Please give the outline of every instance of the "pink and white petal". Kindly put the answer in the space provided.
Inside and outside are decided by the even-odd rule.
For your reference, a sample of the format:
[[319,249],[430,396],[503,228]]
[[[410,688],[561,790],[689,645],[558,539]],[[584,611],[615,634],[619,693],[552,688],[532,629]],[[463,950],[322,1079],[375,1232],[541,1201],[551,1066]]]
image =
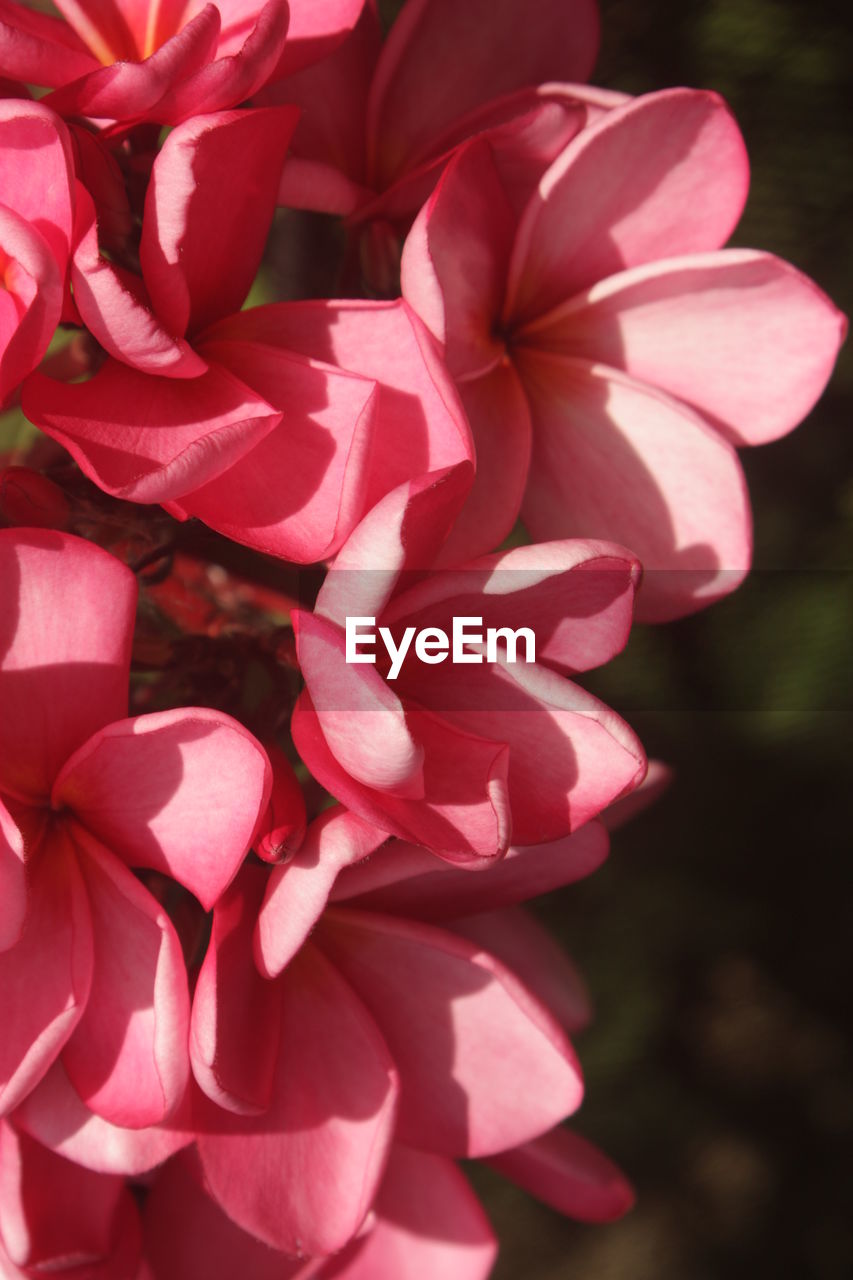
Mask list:
[[486,874],[462,876],[458,869],[441,867],[429,850],[396,840],[376,850],[369,859],[343,869],[332,889],[329,901],[339,904],[349,903],[365,910],[387,912],[430,921],[445,921],[479,912],[511,906],[582,879],[599,868],[607,857],[610,842],[602,825],[594,820],[580,828],[575,834],[546,844],[530,846],[511,846],[503,858],[486,869]]
[[516,905],[454,920],[453,930],[496,958],[526,986],[545,1006],[569,1035],[575,1035],[591,1023],[593,1012],[589,992],[584,979],[567,953],[529,911]]
[[145,1262],[137,1280],[212,1280],[220,1276],[245,1276],[255,1280],[307,1280],[314,1271],[312,1266],[279,1253],[238,1227],[203,1189],[200,1174],[196,1175],[187,1159],[173,1161],[158,1174],[146,1198],[143,1219]]
[[55,782],[53,804],[71,809],[79,821],[129,865],[150,867],[168,874],[191,891],[208,911],[231,881],[250,845],[271,793],[271,768],[261,744],[238,722],[221,712],[203,708],[186,708],[124,719],[98,732],[71,757]]
[[174,1114],[183,1098],[189,1076],[188,1050],[189,1002],[186,971],[179,939],[165,911],[117,857],[104,848],[77,823],[73,823],[73,839],[79,854],[91,912],[94,958],[92,985],[85,1011],[63,1051],[63,1064],[74,1089],[92,1111],[114,1124],[132,1129],[155,1125]]
[[364,510],[371,469],[377,393],[373,382],[284,350],[238,341],[206,343],[202,350],[218,360],[279,410],[277,426],[225,472],[183,496],[180,506],[229,538],[269,554],[300,563],[313,563],[334,554]]
[[336,907],[328,911],[314,936],[378,1021],[400,1074],[401,1090],[397,1131],[400,1141],[447,1156],[477,1156],[497,1151],[534,1137],[577,1109],[583,1092],[580,1072],[572,1047],[551,1015],[502,964],[462,938],[427,924]]
[[366,823],[345,809],[335,806],[322,814],[311,823],[302,847],[287,864],[274,870],[268,880],[255,931],[255,958],[260,971],[268,979],[281,973],[302,945],[321,916],[341,870],[374,854],[387,840],[387,833]]
[[138,53],[130,52],[116,59],[106,48],[97,55],[105,64],[78,79],[65,83],[47,97],[46,102],[58,114],[70,117],[84,117],[125,122],[163,119],[160,105],[174,84],[192,76],[205,66],[214,53],[219,34],[219,18],[214,6],[209,5],[180,31],[143,61],[138,61]]
[[580,1221],[594,1223],[609,1222],[620,1218],[633,1207],[635,1197],[633,1189],[619,1168],[591,1143],[562,1125],[529,1143],[491,1158],[490,1166],[557,1211]]
[[86,327],[108,353],[125,363],[144,372],[172,377],[195,377],[207,371],[207,364],[184,340],[173,337],[153,313],[143,297],[142,282],[100,256],[94,203],[85,188],[78,184],[78,239],[72,262],[71,273],[75,302]]
[[271,1108],[257,1119],[230,1117],[219,1132],[199,1132],[198,1147],[209,1191],[233,1221],[272,1247],[294,1255],[325,1254],[338,1250],[354,1236],[374,1198],[382,1175],[394,1124],[397,1090],[396,1069],[373,1019],[329,961],[309,942],[302,948],[281,980],[281,1048]]
[[305,836],[307,820],[305,796],[289,759],[274,741],[266,741],[264,745],[272,770],[272,786],[269,803],[255,839],[255,851],[264,861],[274,864],[284,862],[300,848]]
[[190,1057],[193,1074],[202,1091],[219,1107],[238,1114],[255,1115],[266,1111],[272,1099],[280,1044],[281,993],[278,985],[261,976],[253,961],[252,936],[268,878],[259,866],[247,864],[214,909],[211,937],[194,992],[190,1030]]
[[174,10],[174,0],[167,0],[154,6],[144,0],[58,0],[57,7],[69,25],[103,63],[121,59],[133,59],[143,56],[157,31],[157,9]]
[[50,530],[0,530],[0,597],[5,603],[0,618],[0,789],[22,797],[47,799],[57,772],[70,754],[103,724],[126,713],[129,665],[137,591],[135,577],[121,562],[90,542]]
[[429,148],[433,138],[462,115],[491,100],[521,88],[549,81],[584,81],[592,68],[598,45],[598,14],[591,0],[547,0],[538,6],[535,20],[513,0],[470,0],[462,7],[449,0],[415,0],[405,7],[390,31],[377,66],[368,107],[368,154],[374,185],[383,187]]
[[640,579],[641,565],[631,553],[616,545],[583,538],[521,546],[471,561],[460,569],[439,571],[397,596],[383,614],[383,621],[418,626],[435,625],[451,634],[453,617],[479,617],[484,628],[508,627],[514,630],[526,626],[535,633],[535,660],[568,672],[589,670],[608,662],[625,647],[631,623],[635,589]]
[[743,139],[725,103],[709,91],[670,89],[641,97],[606,114],[598,123],[580,133],[543,177],[521,217],[512,256],[504,318],[516,324],[538,317],[605,276],[664,257],[718,249],[729,237],[740,216],[748,187],[748,166]]
[[[268,0],[254,19],[247,35],[245,21],[229,34],[225,42],[231,51],[208,62],[186,78],[173,81],[174,86],[157,104],[153,118],[166,125],[176,125],[196,115],[231,108],[250,98],[261,89],[273,75],[285,46],[289,17],[289,8],[286,0]],[[198,22],[205,13],[204,9],[194,21]]]
[[12,0],[1,0],[0,5],[0,54],[4,75],[16,78],[26,83],[44,86],[58,85],[97,69],[98,63],[82,42],[65,22],[52,15],[33,10]]
[[14,946],[0,954],[0,1024],[5,1028],[0,1043],[0,1113],[5,1114],[12,1110],[44,1076],[79,1023],[89,996],[93,964],[92,929],[84,885],[70,843],[61,829],[53,833],[31,859],[28,913],[22,936]]
[[[556,840],[580,828],[621,794],[637,785],[645,774],[646,762],[640,742],[621,718],[591,695],[545,666],[520,662],[510,666],[499,652],[497,663],[466,666],[421,668],[417,674],[418,701],[445,722],[476,737],[506,744],[509,754],[507,786],[514,844],[530,845]],[[415,675],[408,678],[414,688]]]
[[[120,1177],[98,1174],[81,1168],[44,1147],[7,1123],[0,1126],[0,1235],[10,1260],[28,1275],[68,1271],[82,1277],[103,1276],[105,1280],[117,1280],[134,1272],[139,1250],[139,1223],[131,1192]],[[128,1269],[120,1272],[116,1267],[117,1255],[125,1255],[122,1260]],[[131,1247],[126,1250],[121,1242],[124,1235]]]
[[406,718],[414,740],[424,750],[423,799],[411,799],[372,789],[354,779],[334,756],[323,734],[319,717],[307,693],[302,692],[290,725],[295,745],[314,776],[332,794],[365,821],[413,843],[425,846],[449,863],[475,863],[502,857],[508,846],[511,832],[506,782],[507,750],[503,743],[480,738],[424,712],[410,708]]
[[181,379],[150,375],[110,359],[92,379],[78,384],[58,383],[36,372],[27,381],[22,397],[26,416],[69,451],[86,475],[107,493],[141,503],[167,502],[199,488],[228,470],[280,422],[281,414],[226,370],[213,366],[199,377]]
[[518,363],[530,403],[535,427],[529,484],[521,515],[533,539],[578,536],[611,538],[631,548],[643,563],[645,574],[637,599],[636,617],[644,621],[665,621],[696,610],[734,590],[748,571],[751,558],[751,516],[743,473],[733,448],[689,407],[604,365],[526,350]]
[[156,158],[146,194],[140,254],[143,275],[155,311],[171,334],[195,333],[240,308],[256,274],[275,207],[280,172],[297,116],[294,108],[283,107],[223,112],[195,117],[171,131]]
[[298,610],[293,614],[299,664],[327,745],[342,768],[357,782],[364,786],[397,796],[420,798],[424,793],[423,775],[424,749],[414,738],[408,725],[403,705],[373,664],[352,664],[346,659],[345,635],[341,628],[320,615]]
[[393,302],[351,301],[310,301],[276,304],[255,308],[228,319],[214,329],[212,337],[285,349],[374,381],[378,388],[374,450],[364,509],[369,509],[394,488],[420,474],[437,471],[473,457],[470,433],[457,391],[423,323],[402,299]]
[[25,925],[28,907],[27,873],[25,866],[25,837],[0,796],[0,952],[7,950],[18,942]]
[[65,124],[43,105],[35,102],[6,99],[0,101],[0,189],[3,205],[15,212],[38,233],[51,249],[59,274],[63,277],[71,245],[74,216],[74,161],[70,138]]
[[474,466],[464,462],[441,471],[422,475],[387,494],[358,524],[340,551],[317,596],[314,612],[344,627],[348,616],[381,616],[405,571],[419,573],[431,567],[471,487]]
[[765,443],[787,433],[805,417],[824,389],[846,330],[846,320],[821,290],[791,265],[771,255],[750,250],[732,249],[715,253],[668,259],[613,276],[574,298],[536,328],[536,345],[612,365],[689,403],[706,416],[735,445]]
[[441,1276],[445,1280],[487,1280],[497,1255],[497,1243],[487,1217],[463,1174],[450,1159],[396,1144],[392,1147],[386,1174],[376,1202],[374,1225],[337,1257],[328,1261],[318,1273],[318,1280],[422,1280],[426,1277]]
[[459,381],[487,374],[505,356],[504,344],[497,330],[506,284],[506,270],[515,231],[515,219],[497,173],[491,148],[484,142],[475,142],[460,149],[443,173],[432,196],[422,208],[404,244],[401,265],[402,293],[442,346],[449,371]]
[[99,1173],[135,1177],[150,1171],[193,1141],[195,1135],[189,1108],[189,1092],[174,1117],[162,1124],[138,1129],[130,1129],[115,1125],[92,1112],[82,1101],[70,1082],[62,1062],[57,1060],[41,1082],[21,1103],[14,1113],[15,1126],[76,1165]]

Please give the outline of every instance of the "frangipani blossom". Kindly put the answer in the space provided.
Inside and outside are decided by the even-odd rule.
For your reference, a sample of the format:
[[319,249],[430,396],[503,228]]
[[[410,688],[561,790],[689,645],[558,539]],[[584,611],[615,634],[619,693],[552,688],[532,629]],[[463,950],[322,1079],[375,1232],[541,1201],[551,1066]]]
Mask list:
[[0,0],[0,73],[33,84],[55,87],[48,104],[62,115],[87,117],[126,126],[145,121],[174,125],[191,116],[235,106],[259,90],[268,81],[299,68],[330,51],[357,20],[363,0],[252,0],[165,0],[58,0],[59,19],[11,0]]
[[435,352],[433,339],[405,303],[329,302],[283,304],[238,311],[257,270],[273,213],[277,178],[296,114],[289,108],[265,108],[199,116],[172,131],[157,157],[147,191],[139,252],[141,277],[100,255],[94,209],[83,193],[72,272],[75,300],[83,321],[110,357],[90,380],[71,385],[35,373],[24,387],[24,407],[30,419],[65,446],[93,481],[114,496],[163,505],[181,518],[193,515],[235,540],[299,563],[320,560],[336,552],[366,508],[404,479],[472,457],[469,428],[452,382]]
[[402,263],[403,293],[443,345],[475,435],[478,471],[474,492],[457,528],[455,552],[494,545],[510,530],[519,511],[533,539],[579,536],[614,538],[635,551],[647,570],[638,603],[639,617],[659,621],[694,610],[735,588],[750,566],[750,506],[734,446],[770,441],[794,428],[824,388],[845,330],[844,319],[810,280],[768,253],[722,248],[740,216],[749,182],[743,140],[725,105],[714,94],[677,89],[651,94],[614,109],[574,139],[550,168],[518,215],[486,145],[473,144],[454,160],[407,238]]
[[64,123],[45,107],[37,103],[9,98],[0,100],[0,338],[0,406],[46,353],[61,316],[74,219],[74,168],[70,138]]
[[534,16],[522,0],[467,0],[463,6],[446,0],[407,0],[383,42],[376,4],[366,4],[356,30],[329,58],[265,91],[260,100],[296,103],[304,109],[293,143],[296,160],[283,172],[280,203],[348,215],[355,224],[370,219],[410,219],[427,197],[449,156],[464,140],[481,135],[491,140],[506,178],[514,183],[533,182],[581,127],[608,107],[623,100],[622,95],[569,83],[584,80],[592,68],[598,45],[598,16],[594,0],[539,0]]
[[256,740],[232,718],[197,707],[124,719],[137,583],[128,569],[105,552],[77,538],[46,530],[0,530],[0,870],[0,1023],[0,1110],[8,1114],[60,1058],[73,1087],[92,1112],[122,1126],[145,1127],[174,1114],[183,1097],[188,1077],[187,1036],[189,1001],[181,943],[165,911],[129,868],[149,867],[177,878],[209,909],[236,873],[270,797],[269,761]]
[[[470,862],[502,856],[510,842],[535,845],[575,830],[643,777],[646,762],[639,742],[620,718],[562,674],[591,669],[612,657],[627,641],[638,565],[622,548],[602,543],[571,541],[521,548],[433,572],[410,586],[412,577],[432,565],[470,484],[470,469],[458,466],[432,478],[400,486],[370,510],[339,554],[320,591],[313,613],[296,611],[297,650],[306,685],[292,716],[294,744],[315,777],[337,798],[365,820],[453,861]],[[372,617],[399,636],[405,628],[442,627],[449,633],[451,616],[481,617],[487,626],[529,626],[539,639],[535,663],[514,663],[501,653],[495,663],[426,665],[411,656],[392,683],[384,678],[384,667],[346,663],[346,617]]]

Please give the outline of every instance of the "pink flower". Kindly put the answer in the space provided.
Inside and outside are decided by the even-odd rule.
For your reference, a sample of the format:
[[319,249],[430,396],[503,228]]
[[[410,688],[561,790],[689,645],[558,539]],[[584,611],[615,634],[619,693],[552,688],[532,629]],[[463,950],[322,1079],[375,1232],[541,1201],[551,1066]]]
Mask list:
[[175,1112],[187,1086],[187,977],[178,936],[163,908],[128,868],[149,867],[179,879],[209,909],[231,880],[250,843],[269,796],[269,764],[261,747],[240,724],[217,712],[194,708],[124,719],[136,586],[130,570],[96,547],[67,534],[17,529],[0,531],[0,591],[5,605],[0,627],[0,1004],[0,1105],[6,1114],[38,1083],[58,1056],[77,1093],[91,1111],[125,1127],[152,1125]]
[[458,397],[422,323],[404,303],[334,302],[296,303],[239,311],[259,264],[273,211],[278,178],[295,112],[288,107],[202,115],[171,131],[154,164],[146,199],[140,247],[141,277],[101,256],[93,205],[82,191],[72,278],[79,315],[110,357],[90,380],[70,385],[34,373],[23,390],[27,415],[70,451],[85,472],[107,493],[141,502],[161,502],[180,517],[195,515],[231,538],[298,563],[323,559],[339,547],[366,508],[404,479],[472,457],[470,434]]
[[[401,486],[371,509],[339,554],[322,587],[313,613],[295,612],[298,656],[306,684],[292,718],[293,741],[315,778],[362,818],[451,860],[465,862],[500,857],[510,843],[537,844],[576,829],[642,778],[646,766],[641,746],[622,720],[563,674],[587,670],[608,660],[624,646],[630,624],[637,565],[628,553],[610,544],[577,541],[526,547],[437,571],[412,584],[413,573],[432,565],[471,482],[469,468],[459,466],[437,478]],[[387,665],[354,665],[345,660],[346,617],[372,617],[399,638],[406,628],[439,627],[450,635],[453,616],[481,618],[485,627],[531,627],[538,640],[535,663],[510,662],[502,651],[492,663],[470,656],[464,664],[425,665],[412,652],[392,681],[383,678]]]
[[488,147],[474,144],[456,158],[415,224],[403,250],[403,293],[442,342],[476,438],[478,470],[474,493],[455,532],[457,552],[494,546],[509,531],[519,510],[533,539],[578,536],[614,538],[636,552],[646,569],[638,616],[659,621],[691,611],[733,589],[748,570],[751,549],[749,500],[734,446],[769,441],[792,429],[810,409],[828,378],[844,328],[843,318],[812,282],[773,256],[749,250],[719,251],[737,222],[747,192],[747,164],[741,135],[723,103],[713,94],[677,89],[649,95],[613,110],[574,139],[549,169],[519,215],[504,189]]
[[356,30],[331,57],[267,90],[260,100],[295,103],[304,109],[293,141],[295,158],[282,175],[280,203],[349,215],[353,221],[410,218],[425,200],[451,153],[468,138],[485,135],[492,143],[503,172],[514,184],[536,178],[587,120],[621,99],[621,95],[560,82],[583,81],[592,69],[598,43],[598,15],[594,0],[539,0],[534,14],[521,0],[467,0],[463,6],[448,0],[407,0],[383,43],[376,6],[366,5]]
[[[476,920],[456,925],[457,917],[512,903],[590,872],[606,855],[607,837],[597,824],[546,848],[515,850],[488,874],[468,874],[436,864],[429,852],[393,842],[345,810],[333,809],[315,821],[293,859],[266,878],[248,864],[215,909],[211,942],[197,982],[192,1014],[191,1053],[195,1078],[215,1107],[199,1110],[197,1145],[207,1189],[231,1219],[251,1235],[286,1253],[325,1254],[342,1248],[358,1231],[381,1185],[392,1142],[446,1159],[462,1156],[489,1156],[538,1138],[575,1109],[582,1093],[579,1069],[563,1025],[579,1012],[575,974],[532,919],[526,921],[524,956],[516,967],[478,941]],[[491,935],[505,935],[505,921],[498,912]]]
[[98,1174],[81,1168],[48,1150],[4,1120],[0,1124],[0,1272],[5,1280],[24,1280],[35,1275],[67,1273],[78,1279],[96,1275],[103,1280],[125,1280],[136,1272],[141,1242],[139,1215],[131,1192],[122,1177]]
[[267,82],[325,55],[342,39],[358,17],[363,0],[330,0],[322,4],[303,0],[220,0],[215,4],[195,0],[60,0],[57,6],[66,21],[34,11],[22,4],[3,0],[0,4],[0,73],[37,85],[59,86],[49,97],[49,105],[60,114],[128,125],[144,121],[175,125],[191,116],[234,106],[259,90]]
[[61,316],[74,214],[74,171],[70,139],[64,124],[41,104],[4,98],[0,103],[0,269],[4,288],[0,292],[0,405],[44,356]]

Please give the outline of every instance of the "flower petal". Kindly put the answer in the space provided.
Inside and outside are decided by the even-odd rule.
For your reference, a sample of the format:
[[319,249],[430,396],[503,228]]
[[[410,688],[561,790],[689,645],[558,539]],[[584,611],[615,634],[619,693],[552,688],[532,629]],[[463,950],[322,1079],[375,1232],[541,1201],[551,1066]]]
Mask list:
[[397,1133],[401,1141],[436,1153],[454,1156],[475,1156],[501,1150],[537,1135],[575,1110],[583,1094],[579,1069],[571,1045],[548,1012],[504,966],[462,938],[429,925],[342,908],[329,909],[315,937],[377,1019],[400,1074],[401,1092]]
[[25,866],[25,842],[23,834],[0,797],[0,953],[15,944],[20,937],[26,921],[28,900],[27,877]]
[[47,799],[56,774],[69,755],[104,723],[126,714],[129,664],[137,590],[134,576],[121,562],[88,541],[50,530],[0,530],[0,597],[4,602],[0,620],[0,788],[10,794]]
[[114,1124],[133,1128],[156,1124],[174,1113],[183,1097],[189,1074],[187,1045],[189,1006],[186,971],[178,937],[166,913],[124,865],[75,823],[72,836],[79,853],[91,911],[94,948],[94,974],[85,1012],[63,1052],[63,1064],[74,1088],[90,1109]]
[[83,75],[98,68],[98,63],[82,42],[66,23],[56,17],[8,0],[0,2],[0,59],[4,75],[41,86],[52,86]]
[[236,874],[269,799],[272,778],[268,759],[261,745],[243,726],[225,714],[204,708],[186,708],[123,720],[100,731],[70,759],[55,783],[54,804],[69,807],[82,824],[131,866],[147,866],[167,873],[193,892],[208,911]]
[[748,167],[743,139],[723,100],[710,92],[671,88],[639,98],[606,114],[598,123],[580,133],[545,174],[521,217],[510,267],[504,316],[516,323],[539,316],[603,277],[662,257],[717,249],[728,239],[742,211],[748,184]]
[[520,364],[534,419],[534,443],[528,492],[521,512],[534,539],[583,533],[587,536],[611,537],[633,549],[646,570],[638,596],[636,617],[646,621],[664,621],[702,607],[733,590],[743,579],[751,560],[751,518],[743,473],[733,448],[685,405],[614,370],[573,359],[528,351]]
[[624,1215],[634,1205],[634,1192],[621,1170],[588,1141],[563,1126],[558,1127],[529,1143],[491,1158],[489,1165],[559,1212],[581,1221],[594,1223],[614,1221]]

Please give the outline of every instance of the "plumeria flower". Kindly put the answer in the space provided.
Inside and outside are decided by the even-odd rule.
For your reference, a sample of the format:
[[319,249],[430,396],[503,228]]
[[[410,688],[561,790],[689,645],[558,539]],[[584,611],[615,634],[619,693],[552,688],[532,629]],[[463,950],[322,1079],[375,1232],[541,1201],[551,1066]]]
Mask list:
[[745,481],[734,447],[773,440],[791,430],[811,408],[827,381],[846,325],[819,288],[788,264],[757,250],[721,249],[740,216],[747,190],[747,163],[741,133],[722,101],[711,93],[677,89],[651,94],[614,109],[577,136],[548,170],[520,214],[511,204],[486,144],[473,144],[454,160],[407,238],[402,261],[403,293],[440,340],[464,401],[476,442],[478,470],[474,493],[459,522],[455,552],[496,545],[520,514],[534,540],[573,536],[614,538],[636,552],[646,569],[637,615],[651,621],[672,618],[711,602],[736,587],[750,566],[751,520]]
[[[521,548],[414,577],[434,563],[470,484],[470,469],[459,465],[437,478],[400,486],[370,510],[340,552],[321,589],[313,612],[296,611],[297,651],[306,686],[297,703],[291,725],[295,746],[315,777],[342,802],[366,820],[453,861],[470,862],[502,856],[510,842],[535,845],[575,830],[642,779],[646,760],[636,737],[617,715],[565,677],[606,662],[625,645],[639,566],[623,548],[599,542],[567,541]],[[391,681],[388,664],[354,664],[347,661],[346,618],[373,618],[395,636],[437,627],[449,635],[456,617],[481,618],[487,628],[528,626],[538,639],[534,663],[514,662],[500,650],[492,663],[470,646],[461,662],[427,665],[412,652]]]
[[71,271],[78,314],[109,357],[89,380],[70,385],[37,373],[28,378],[23,394],[27,416],[70,451],[85,473],[107,493],[134,501],[161,504],[181,518],[196,516],[227,536],[268,553],[300,562],[318,561],[336,552],[366,508],[411,474],[427,473],[473,456],[469,428],[455,389],[424,326],[405,303],[308,302],[239,310],[258,269],[273,212],[278,176],[296,114],[291,108],[265,108],[199,116],[171,131],[154,163],[146,197],[139,252],[141,275],[119,266],[100,252],[94,206],[81,188],[78,239]]
[[0,0],[0,73],[25,82],[54,88],[47,101],[57,113],[126,126],[145,121],[174,125],[194,115],[224,109],[244,101],[270,80],[298,69],[332,50],[357,20],[363,0],[330,0],[322,4],[303,0],[217,0],[216,4],[193,0],[58,0],[59,18],[10,0]]
[[75,537],[45,530],[0,530],[0,798],[0,1109],[8,1114],[60,1058],[74,1089],[90,1111],[126,1127],[152,1126],[177,1111],[188,1079],[187,1035],[189,1004],[186,973],[179,939],[167,913],[129,868],[151,868],[179,880],[208,910],[232,880],[265,811],[270,793],[270,763],[256,739],[230,717],[198,707],[125,719],[136,584],[131,571],[104,551]]
[[0,293],[0,405],[44,356],[61,316],[74,222],[74,164],[70,138],[64,123],[45,107],[30,101],[0,99],[0,267],[3,287]]

